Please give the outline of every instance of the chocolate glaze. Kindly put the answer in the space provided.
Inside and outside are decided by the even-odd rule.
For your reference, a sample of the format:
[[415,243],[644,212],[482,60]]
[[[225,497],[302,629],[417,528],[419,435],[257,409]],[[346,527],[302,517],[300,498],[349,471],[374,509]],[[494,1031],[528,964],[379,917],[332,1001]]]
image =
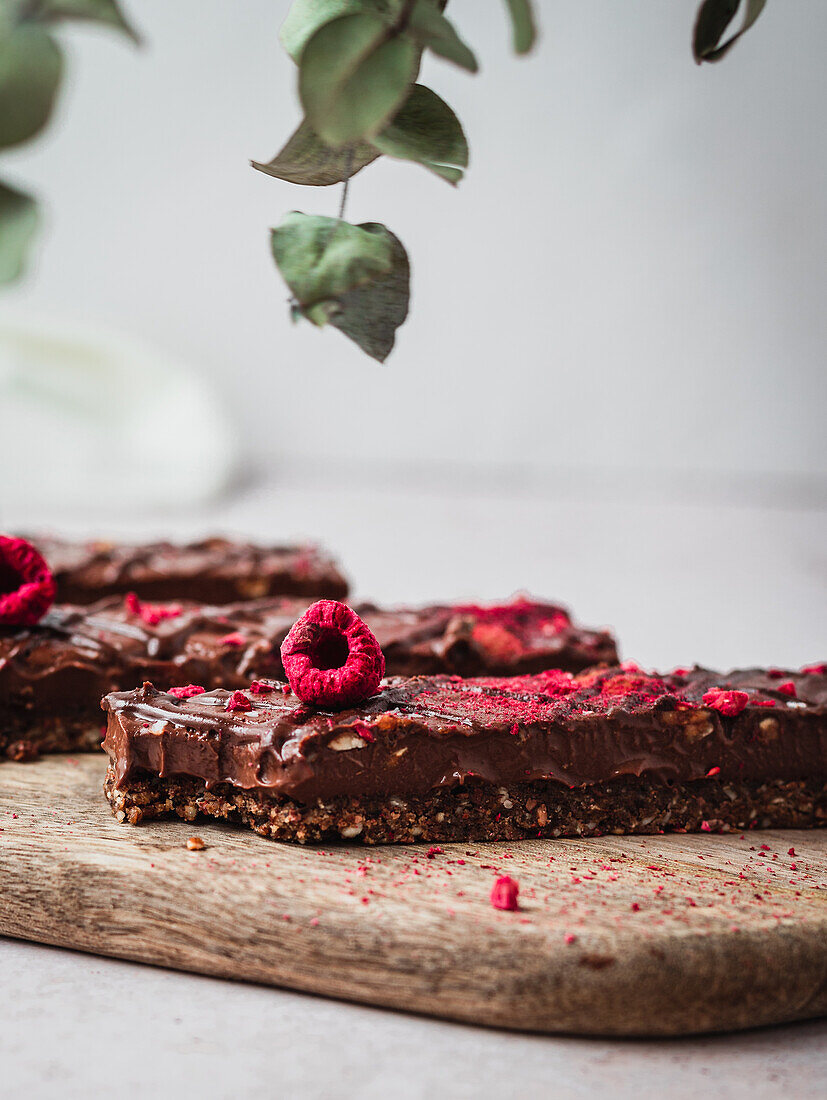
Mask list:
[[[499,785],[545,779],[573,788],[630,776],[645,776],[658,783],[685,782],[716,774],[720,780],[827,780],[827,675],[786,673],[797,689],[797,699],[778,691],[780,679],[754,668],[723,674],[699,668],[658,678],[632,676],[618,667],[573,678],[563,673],[471,680],[445,677],[395,678],[359,708],[338,712],[310,710],[276,684],[272,694],[250,694],[252,711],[226,711],[228,692],[220,690],[181,701],[146,684],[137,691],[110,695],[101,703],[109,718],[104,746],[112,760],[117,783],[141,775],[196,777],[210,787],[222,782],[305,803],[337,796],[404,796],[479,779]],[[711,687],[747,691],[750,702],[740,714],[730,718],[703,704],[702,696]]]
[[[150,626],[119,597],[111,597],[88,607],[57,605],[34,627],[0,627],[0,709],[19,712],[21,723],[32,716],[70,715],[88,724],[99,718],[99,700],[106,693],[134,688],[147,679],[163,688],[195,683],[205,687],[243,688],[254,678],[283,678],[279,648],[290,627],[308,607],[308,599],[278,598],[220,606],[181,602],[174,606],[180,613]],[[389,675],[441,672],[506,674],[552,667],[575,669],[617,658],[610,634],[578,629],[560,607],[522,601],[496,609],[440,608],[382,610],[372,605],[356,605],[384,648]],[[476,624],[487,626],[492,616],[498,616],[493,630],[474,633]],[[228,644],[226,637],[241,634],[242,645]]]
[[31,540],[45,557],[57,582],[58,602],[90,604],[106,596],[135,592],[145,600],[189,599],[214,604],[278,595],[341,598],[347,595],[348,585],[335,561],[314,545],[264,547],[217,537],[182,545],[161,542],[139,545],[101,541],[75,542],[48,536],[32,536]]

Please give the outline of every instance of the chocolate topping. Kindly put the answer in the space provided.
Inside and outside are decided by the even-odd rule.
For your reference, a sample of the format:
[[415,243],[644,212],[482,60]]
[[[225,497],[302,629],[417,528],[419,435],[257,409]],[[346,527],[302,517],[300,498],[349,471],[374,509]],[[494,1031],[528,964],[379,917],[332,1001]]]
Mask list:
[[[526,677],[467,680],[445,676],[388,680],[382,691],[357,709],[335,712],[310,710],[276,684],[273,694],[250,695],[251,711],[227,711],[228,692],[219,690],[181,701],[146,684],[138,691],[109,695],[102,704],[109,716],[104,748],[111,755],[116,783],[142,774],[196,777],[210,787],[223,782],[308,803],[320,798],[407,795],[460,784],[473,777],[501,786],[547,778],[572,789],[627,776],[644,776],[658,783],[687,782],[714,774],[718,780],[827,780],[827,674],[784,673],[795,686],[796,698],[778,690],[778,678],[756,669],[722,674],[700,668],[656,677],[621,667],[573,676],[557,671]],[[748,692],[750,701],[736,717],[726,716],[703,704],[703,696],[711,687]]]
[[[76,714],[87,723],[97,720],[100,697],[108,692],[131,689],[148,679],[163,688],[194,683],[207,687],[246,688],[253,678],[283,678],[279,648],[291,626],[307,610],[307,599],[279,598],[212,607],[185,601],[170,605],[137,606],[133,600],[111,597],[88,607],[58,605],[35,626],[0,628],[0,708],[15,708],[36,716]],[[501,608],[471,610],[445,607],[383,611],[370,604],[356,607],[383,647],[390,675],[437,672],[507,673],[553,667],[576,669],[617,657],[614,642],[609,634],[578,629],[558,606],[521,601]],[[482,637],[474,630],[481,618],[487,626],[492,615],[508,622],[506,645],[497,630]]]
[[160,542],[135,546],[104,541],[74,542],[43,535],[32,539],[48,562],[58,586],[58,601],[66,603],[89,604],[109,595],[122,595],[132,591],[147,600],[189,599],[215,604],[280,595],[341,598],[347,595],[348,585],[336,563],[315,545],[263,547],[218,537],[183,545]]

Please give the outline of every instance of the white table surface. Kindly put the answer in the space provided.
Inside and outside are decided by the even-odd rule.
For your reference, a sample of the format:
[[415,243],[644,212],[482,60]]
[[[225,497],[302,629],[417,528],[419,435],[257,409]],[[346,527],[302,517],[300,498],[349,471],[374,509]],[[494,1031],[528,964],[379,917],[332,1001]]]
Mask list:
[[[827,1078],[827,1020],[733,1035],[666,1041],[619,1041],[525,1036],[479,1029],[88,956],[0,939],[0,1097],[87,1097],[122,1092],[140,1096],[359,1098],[611,1096],[821,1097]],[[356,489],[346,467],[322,488],[312,473],[287,485],[262,484],[199,516],[144,517],[140,531],[184,535],[221,528],[267,537],[309,535],[322,538],[346,560],[358,595],[398,601],[502,596],[520,588],[570,602],[584,623],[615,625],[627,656],[662,667],[696,660],[721,667],[758,662],[794,666],[827,656],[827,513],[814,502],[782,492],[697,487],[667,501],[657,488],[622,493],[619,486],[562,483],[528,490],[477,485],[458,471],[449,492],[397,478]],[[50,519],[78,532],[112,530],[137,534],[134,517],[119,524],[76,515]],[[46,518],[31,513],[3,517],[4,527],[29,526]]]

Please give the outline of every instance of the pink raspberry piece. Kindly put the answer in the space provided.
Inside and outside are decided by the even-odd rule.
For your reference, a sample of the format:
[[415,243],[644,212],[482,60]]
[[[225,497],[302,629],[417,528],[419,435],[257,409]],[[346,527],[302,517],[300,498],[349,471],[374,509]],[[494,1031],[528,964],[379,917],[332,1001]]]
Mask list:
[[180,699],[186,699],[204,693],[206,689],[199,685],[191,684],[186,686],[174,687],[169,688],[168,694]]
[[247,639],[241,632],[232,632],[218,639],[218,645],[237,647],[242,647],[246,645]]
[[518,900],[519,886],[517,882],[509,876],[500,876],[496,881],[491,891],[490,900],[493,907],[500,910],[515,911],[519,908]]
[[704,693],[703,698],[704,705],[726,716],[736,716],[742,712],[749,703],[749,696],[747,692],[735,690],[725,690],[714,688]]
[[141,601],[135,592],[129,592],[125,597],[125,606],[130,613],[137,615],[149,626],[155,626],[163,621],[175,618],[181,615],[183,609],[181,605],[177,604],[164,605],[160,604],[155,605]]
[[54,601],[56,588],[53,576],[41,554],[27,540],[0,535],[0,625],[17,625],[30,626],[36,624],[45,614]]
[[281,646],[281,657],[286,676],[295,695],[304,703],[338,709],[354,706],[375,693],[385,672],[384,656],[377,640],[367,626],[351,608],[337,601],[321,600],[314,604],[294,624]]
[[253,703],[246,697],[242,691],[236,690],[228,698],[225,708],[226,711],[234,712],[236,711],[247,712],[252,710]]
[[261,680],[253,680],[250,685],[250,690],[252,694],[260,695],[272,693],[275,689],[275,686],[271,683]]

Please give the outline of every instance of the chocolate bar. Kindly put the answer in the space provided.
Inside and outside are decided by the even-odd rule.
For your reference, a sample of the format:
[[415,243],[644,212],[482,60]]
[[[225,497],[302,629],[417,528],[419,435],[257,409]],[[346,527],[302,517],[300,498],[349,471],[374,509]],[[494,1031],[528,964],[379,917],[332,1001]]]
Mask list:
[[378,693],[356,708],[337,711],[307,707],[283,683],[257,682],[250,691],[213,691],[181,699],[146,684],[137,690],[109,695],[102,704],[108,716],[104,747],[111,758],[104,789],[118,820],[134,823],[175,814],[189,821],[200,815],[243,822],[265,837],[309,843],[341,838],[368,843],[507,839],[699,830],[721,832],[758,827],[811,827],[827,825],[827,665],[796,672],[748,669],[724,674],[697,667],[650,675],[628,665],[573,675],[558,671],[513,678],[459,679],[445,676],[389,679]]
[[[307,609],[308,599],[281,598],[210,607],[186,601],[169,604],[151,604],[131,596],[111,597],[88,607],[56,605],[34,626],[0,626],[0,753],[20,759],[38,753],[95,749],[101,742],[99,699],[108,692],[129,690],[149,679],[164,688],[192,683],[207,688],[244,688],[255,678],[283,678],[279,647],[294,621]],[[609,632],[580,629],[560,606],[520,599],[493,609],[467,606],[385,610],[369,604],[357,608],[384,648],[389,675],[409,675],[417,673],[506,674],[552,668],[575,670],[618,658],[615,643]]]
[[336,562],[315,545],[263,546],[216,537],[183,545],[162,542],[135,545],[106,541],[76,542],[47,536],[31,538],[46,559],[56,581],[58,603],[91,604],[107,596],[135,592],[141,599],[162,601],[183,599],[215,604],[282,595],[341,598],[347,595],[348,585]]

